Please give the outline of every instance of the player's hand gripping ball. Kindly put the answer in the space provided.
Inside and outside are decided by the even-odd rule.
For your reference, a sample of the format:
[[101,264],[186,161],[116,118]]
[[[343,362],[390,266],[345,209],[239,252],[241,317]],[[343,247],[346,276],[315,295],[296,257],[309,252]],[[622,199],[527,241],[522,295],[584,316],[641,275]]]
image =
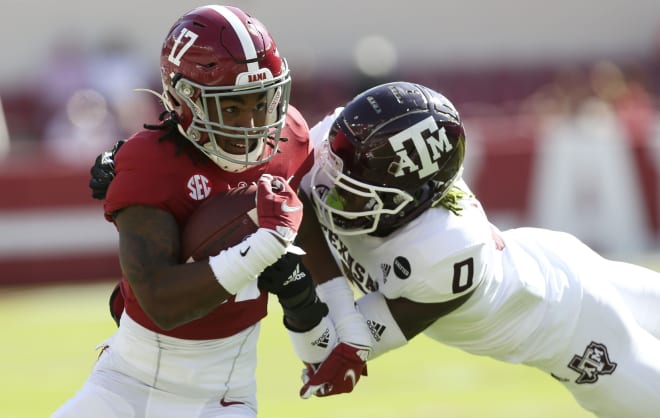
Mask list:
[[285,241],[289,243],[293,242],[300,226],[303,214],[303,206],[296,193],[284,178],[267,174],[263,174],[259,179],[257,186],[257,197],[256,202],[259,226],[270,230],[278,235]]
[[258,228],[256,221],[255,199],[257,191],[257,185],[250,185],[244,187],[240,187],[216,194],[210,197],[196,209],[185,225],[181,237],[181,253],[183,262],[202,260],[218,254],[222,250],[229,248],[239,243],[247,236],[255,232]]

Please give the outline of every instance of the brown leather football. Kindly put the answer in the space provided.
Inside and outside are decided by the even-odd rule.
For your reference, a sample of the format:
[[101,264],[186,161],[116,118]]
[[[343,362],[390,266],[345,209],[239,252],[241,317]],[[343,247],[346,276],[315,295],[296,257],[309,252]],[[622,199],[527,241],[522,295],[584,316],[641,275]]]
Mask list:
[[255,200],[257,185],[248,186],[235,188],[225,192],[218,193],[210,197],[196,209],[184,227],[181,237],[181,248],[182,260],[187,262],[201,260],[217,254],[222,250],[234,246],[240,242],[247,236],[255,232],[258,228],[257,224]]

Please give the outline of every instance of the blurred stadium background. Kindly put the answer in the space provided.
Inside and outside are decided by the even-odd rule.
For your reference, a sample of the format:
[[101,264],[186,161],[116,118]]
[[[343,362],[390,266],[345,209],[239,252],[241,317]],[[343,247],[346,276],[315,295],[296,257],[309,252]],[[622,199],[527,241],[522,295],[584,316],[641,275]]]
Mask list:
[[[570,231],[607,256],[651,264],[660,252],[660,3],[656,0],[557,0],[552,3],[520,0],[451,2],[412,0],[387,5],[377,0],[323,2],[246,0],[225,3],[241,7],[266,23],[293,71],[292,102],[312,123],[365,88],[381,82],[402,79],[421,83],[445,93],[460,109],[469,136],[466,176],[494,222],[501,227],[533,225]],[[0,67],[0,184],[0,289],[3,301],[10,300],[17,285],[98,284],[119,275],[114,228],[103,220],[101,204],[90,197],[87,172],[95,156],[145,123],[154,121],[159,111],[154,99],[134,88],[159,88],[158,52],[165,33],[180,14],[205,2],[154,0],[108,2],[7,0],[3,1],[3,63]]]

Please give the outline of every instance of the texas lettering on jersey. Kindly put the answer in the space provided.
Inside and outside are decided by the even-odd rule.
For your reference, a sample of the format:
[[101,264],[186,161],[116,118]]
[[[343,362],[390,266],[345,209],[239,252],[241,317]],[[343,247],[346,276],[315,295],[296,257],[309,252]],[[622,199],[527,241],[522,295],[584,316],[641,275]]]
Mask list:
[[347,247],[341,240],[338,235],[329,230],[322,225],[321,227],[327,240],[331,245],[335,252],[341,262],[341,269],[345,276],[357,286],[364,293],[374,292],[379,290],[378,282],[372,278],[363,265],[356,261],[349,252]]

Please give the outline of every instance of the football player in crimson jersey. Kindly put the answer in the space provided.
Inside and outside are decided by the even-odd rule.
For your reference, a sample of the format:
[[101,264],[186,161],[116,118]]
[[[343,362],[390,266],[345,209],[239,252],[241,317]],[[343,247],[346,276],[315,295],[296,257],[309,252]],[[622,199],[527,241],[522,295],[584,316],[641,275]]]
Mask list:
[[[369,360],[401,346],[420,332],[439,342],[510,363],[520,363],[540,369],[566,387],[583,408],[602,418],[658,417],[660,403],[660,274],[636,265],[605,259],[570,234],[535,228],[518,228],[500,232],[488,219],[479,201],[461,178],[466,142],[464,127],[453,104],[438,92],[413,83],[395,82],[368,89],[310,130],[317,154],[312,171],[303,179],[302,188],[311,198],[326,239],[344,273],[364,294],[356,302],[372,333],[372,347]],[[359,361],[339,344],[320,367],[307,367],[302,396],[324,396],[352,391]],[[317,285],[317,294],[328,304],[333,321],[354,300],[345,279],[339,277]],[[308,266],[314,276],[318,266],[311,262]]]
[[[276,294],[284,310],[284,321],[296,350],[304,361],[318,364],[337,343],[337,333],[327,314],[327,306],[317,298],[312,280],[296,253],[291,250],[302,219],[302,209],[292,211],[286,208],[301,207],[295,190],[312,163],[308,126],[299,112],[289,104],[291,80],[288,66],[266,28],[257,20],[234,6],[201,6],[178,18],[165,38],[161,53],[162,102],[165,108],[159,125],[148,126],[114,148],[111,159],[102,160],[113,168],[104,180],[111,181],[104,204],[105,217],[117,227],[123,277],[111,303],[120,328],[107,342],[88,380],[77,394],[55,412],[54,417],[245,417],[257,417],[255,376],[256,347],[260,321],[266,314],[268,292]],[[195,209],[211,195],[250,183],[258,183],[257,200],[258,230],[240,244],[226,249],[204,261],[185,263],[180,250],[180,231]],[[354,309],[357,327],[366,336],[366,323]],[[239,251],[249,245],[249,253]]]

